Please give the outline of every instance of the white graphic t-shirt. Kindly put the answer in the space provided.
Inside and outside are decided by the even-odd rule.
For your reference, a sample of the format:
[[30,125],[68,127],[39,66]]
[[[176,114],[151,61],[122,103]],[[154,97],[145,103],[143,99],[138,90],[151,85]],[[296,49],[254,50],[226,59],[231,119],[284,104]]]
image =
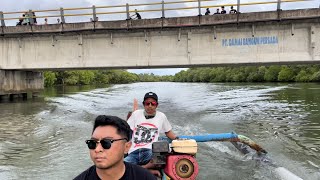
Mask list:
[[144,115],[144,110],[137,110],[132,113],[132,114],[130,118],[128,119],[128,123],[133,131],[132,140],[132,145],[129,151],[129,153],[130,153],[140,148],[147,148],[152,149],[152,143],[158,141],[159,135],[160,133],[164,133],[169,131],[172,129],[171,125],[168,120],[164,113],[158,111],[156,112],[156,116],[154,118],[146,119]]

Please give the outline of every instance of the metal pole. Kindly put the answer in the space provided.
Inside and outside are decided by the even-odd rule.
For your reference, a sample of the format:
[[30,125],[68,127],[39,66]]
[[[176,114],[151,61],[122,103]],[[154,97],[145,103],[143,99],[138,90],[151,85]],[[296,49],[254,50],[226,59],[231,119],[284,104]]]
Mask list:
[[131,19],[130,18],[129,11],[129,5],[130,4],[126,3],[126,8],[127,20]]
[[34,22],[32,10],[29,10],[29,14],[28,12],[29,16],[29,20],[31,26],[32,24],[33,26]]
[[95,22],[97,20],[96,13],[96,9],[95,5],[92,6],[93,14],[93,21]]
[[278,0],[277,5],[277,11],[280,11],[281,9],[281,0]]
[[61,6],[60,10],[61,22],[63,25],[65,23],[64,12],[63,8]]
[[165,18],[164,5],[164,1],[162,1],[162,18]]
[[237,0],[237,13],[240,13],[240,0]]
[[1,26],[4,27],[5,25],[4,16],[2,11],[0,11],[0,12]]
[[281,21],[281,0],[278,0],[277,4],[277,8],[278,20]]
[[199,13],[198,16],[199,16],[203,15],[201,13],[201,0],[198,0],[198,9]]

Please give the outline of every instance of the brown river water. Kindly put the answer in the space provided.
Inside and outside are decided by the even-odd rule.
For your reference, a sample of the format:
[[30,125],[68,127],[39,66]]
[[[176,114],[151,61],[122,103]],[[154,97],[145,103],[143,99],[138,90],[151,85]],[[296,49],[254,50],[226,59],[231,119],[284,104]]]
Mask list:
[[84,141],[90,137],[94,118],[98,115],[104,114],[115,115],[125,118],[128,111],[132,109],[133,98],[138,98],[141,107],[141,101],[145,92],[154,91],[159,95],[159,110],[165,113],[171,123],[177,135],[190,135],[235,132],[251,138],[268,151],[268,157],[272,160],[272,164],[253,160],[251,154],[245,156],[240,153],[229,142],[213,142],[199,143],[197,158],[200,168],[198,179],[231,179],[279,179],[274,173],[275,167],[284,167],[304,179],[320,180],[320,84],[273,84],[193,83],[133,83],[135,84],[114,85],[107,87],[60,87],[44,89],[43,97],[31,99],[27,101],[17,100],[13,102],[0,102],[0,180],[28,179],[37,180],[52,180],[71,179],[92,165],[86,145]]

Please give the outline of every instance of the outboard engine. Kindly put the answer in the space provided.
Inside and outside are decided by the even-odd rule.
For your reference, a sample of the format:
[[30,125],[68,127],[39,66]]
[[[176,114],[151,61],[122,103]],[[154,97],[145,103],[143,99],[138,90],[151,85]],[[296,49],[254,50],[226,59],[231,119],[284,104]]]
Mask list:
[[195,155],[197,152],[197,144],[195,140],[177,140],[173,140],[171,146],[171,152],[167,141],[154,142],[152,146],[153,152],[153,163],[160,166],[164,169],[165,174],[169,177],[174,180],[195,180],[198,174],[199,170],[199,166],[196,160]]

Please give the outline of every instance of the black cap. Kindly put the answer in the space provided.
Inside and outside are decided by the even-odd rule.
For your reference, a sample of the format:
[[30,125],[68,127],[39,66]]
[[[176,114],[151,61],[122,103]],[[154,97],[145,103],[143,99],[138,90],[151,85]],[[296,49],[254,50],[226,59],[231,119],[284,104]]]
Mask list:
[[144,101],[148,98],[152,98],[156,100],[157,103],[158,101],[158,96],[156,94],[152,92],[147,92],[149,93],[146,93],[144,97]]

